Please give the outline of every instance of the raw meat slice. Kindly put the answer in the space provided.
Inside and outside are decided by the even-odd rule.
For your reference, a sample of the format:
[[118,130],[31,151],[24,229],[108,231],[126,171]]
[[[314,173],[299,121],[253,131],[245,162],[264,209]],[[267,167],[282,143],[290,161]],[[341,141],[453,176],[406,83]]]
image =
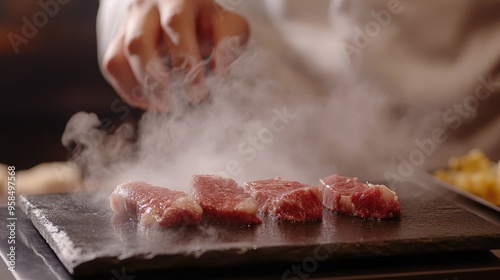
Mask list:
[[218,223],[244,225],[259,224],[263,221],[257,216],[258,205],[256,201],[239,186],[234,180],[216,175],[193,175],[192,185],[193,197],[199,204],[203,210],[203,214],[207,219]]
[[375,218],[380,219],[398,217],[402,215],[396,193],[383,185],[375,185],[367,183],[363,183],[356,177],[353,178],[341,176],[335,174],[320,180],[320,192],[322,193],[323,205],[327,208],[333,211],[352,215],[365,218]]
[[256,199],[259,204],[259,211],[282,220],[293,221],[310,221],[322,219],[322,206],[318,188],[317,186],[312,186],[293,181],[285,180],[276,176],[276,178],[267,180],[261,180],[245,183],[244,188],[248,192]]
[[144,182],[128,182],[117,186],[110,197],[110,205],[114,213],[136,219],[145,227],[151,227],[155,226],[166,227],[196,224],[201,220],[202,212],[202,208],[191,198],[185,192],[170,190],[164,187],[154,186]]

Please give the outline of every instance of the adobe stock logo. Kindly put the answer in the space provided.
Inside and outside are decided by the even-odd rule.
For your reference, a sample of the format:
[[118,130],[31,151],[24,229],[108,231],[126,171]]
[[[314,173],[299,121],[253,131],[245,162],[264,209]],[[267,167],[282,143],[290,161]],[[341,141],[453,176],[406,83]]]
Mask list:
[[390,182],[402,182],[407,178],[413,175],[417,168],[421,167],[426,161],[430,157],[448,140],[451,132],[458,129],[463,125],[473,120],[478,112],[481,102],[485,102],[500,89],[500,80],[495,81],[491,73],[486,76],[477,76],[478,85],[477,83],[474,93],[466,96],[461,102],[450,104],[449,108],[443,111],[442,116],[444,127],[435,127],[425,139],[414,139],[414,145],[415,147],[407,156],[399,155],[397,159],[399,163],[397,166],[397,172],[387,171],[384,174],[385,179]]
[[68,4],[71,0],[39,0],[38,3],[41,9],[36,12],[32,15],[31,20],[24,16],[20,19],[23,23],[20,35],[14,32],[10,32],[6,35],[16,54],[19,52],[19,46],[22,44],[28,44],[30,40],[34,38],[38,34],[39,28],[45,27],[48,23],[50,18],[54,17],[58,14],[60,10],[60,6]]
[[285,105],[281,110],[275,108],[272,110],[273,114],[272,118],[262,126],[256,134],[247,136],[249,137],[240,142],[237,147],[238,154],[244,157],[244,161],[233,159],[227,162],[225,169],[216,173],[217,174],[224,177],[231,177],[238,176],[243,170],[241,162],[251,163],[255,160],[260,152],[266,149],[266,146],[271,145],[275,138],[275,136],[284,131],[298,115],[295,113],[289,111]]
[[380,34],[382,30],[388,27],[393,19],[393,16],[401,13],[404,8],[400,0],[389,0],[386,5],[386,8],[378,11],[372,10],[370,12],[369,21],[364,24],[364,26],[356,26],[352,28],[353,33],[350,42],[340,42],[339,44],[340,50],[348,62],[352,61],[350,56],[359,54],[372,43],[373,40]]

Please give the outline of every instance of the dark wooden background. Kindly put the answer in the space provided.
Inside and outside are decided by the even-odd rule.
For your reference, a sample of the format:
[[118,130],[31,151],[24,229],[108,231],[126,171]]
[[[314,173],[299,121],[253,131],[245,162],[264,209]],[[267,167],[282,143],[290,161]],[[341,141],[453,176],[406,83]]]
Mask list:
[[[31,21],[36,13],[43,10],[36,0],[0,0],[0,163],[16,165],[18,169],[28,168],[41,162],[65,160],[68,156],[68,151],[62,145],[60,140],[66,124],[73,114],[80,111],[95,112],[99,117],[119,121],[119,115],[111,110],[111,103],[119,98],[103,78],[98,67],[95,23],[99,0],[70,0],[66,5],[60,5],[58,14],[50,18],[45,26],[38,28],[38,33],[25,44],[21,44],[17,55],[8,38],[10,31],[22,36],[23,17]],[[132,118],[141,113],[133,110]]]

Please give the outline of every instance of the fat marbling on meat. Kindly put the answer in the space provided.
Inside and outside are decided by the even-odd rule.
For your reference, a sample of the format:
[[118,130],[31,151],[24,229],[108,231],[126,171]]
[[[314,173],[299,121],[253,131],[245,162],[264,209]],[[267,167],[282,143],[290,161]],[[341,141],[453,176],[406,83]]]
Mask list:
[[259,204],[259,211],[263,213],[281,220],[294,221],[310,221],[322,219],[322,206],[317,186],[311,186],[295,181],[291,181],[276,177],[277,178],[266,180],[261,180],[245,183],[243,188],[248,192],[256,199]]
[[376,185],[368,183],[363,183],[356,177],[353,178],[341,176],[335,174],[320,180],[320,190],[322,194],[323,206],[335,212],[343,213],[365,218],[375,218],[380,219],[398,217],[402,215],[398,198],[395,192],[383,185]]
[[110,204],[111,208],[115,214],[135,219],[139,221],[142,226],[151,227],[155,226],[164,227],[198,224],[201,218],[203,211],[199,204],[190,197],[184,191],[175,191],[164,187],[154,186],[144,182],[127,182],[117,186],[110,196]]
[[202,207],[204,219],[217,223],[226,224],[249,225],[254,224],[260,224],[262,221],[257,215],[258,206],[256,201],[239,186],[234,180],[216,175],[194,175],[192,181],[192,191],[194,199]]

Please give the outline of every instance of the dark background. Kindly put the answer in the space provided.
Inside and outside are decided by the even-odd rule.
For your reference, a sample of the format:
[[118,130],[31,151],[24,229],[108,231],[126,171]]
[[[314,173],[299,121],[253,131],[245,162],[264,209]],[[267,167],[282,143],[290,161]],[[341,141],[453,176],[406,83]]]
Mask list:
[[[19,169],[29,168],[41,162],[67,160],[69,152],[61,143],[61,137],[67,122],[73,114],[80,111],[95,112],[101,119],[106,118],[118,123],[120,115],[111,110],[111,103],[119,98],[103,78],[98,67],[95,23],[99,2],[98,0],[71,0],[66,4],[60,4],[58,13],[48,19],[47,24],[39,28],[35,36],[26,44],[20,44],[17,55],[8,37],[10,31],[22,37],[23,17],[33,23],[33,16],[43,10],[36,0],[0,0],[0,162],[15,166]],[[137,118],[138,110],[132,110],[131,119]]]

